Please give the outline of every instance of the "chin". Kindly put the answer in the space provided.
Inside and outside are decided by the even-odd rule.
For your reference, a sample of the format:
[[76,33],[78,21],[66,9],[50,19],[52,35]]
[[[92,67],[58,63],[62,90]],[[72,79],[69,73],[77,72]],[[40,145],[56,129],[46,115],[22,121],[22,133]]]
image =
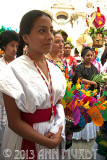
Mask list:
[[44,53],[47,54],[51,52],[51,50],[44,50],[43,54]]

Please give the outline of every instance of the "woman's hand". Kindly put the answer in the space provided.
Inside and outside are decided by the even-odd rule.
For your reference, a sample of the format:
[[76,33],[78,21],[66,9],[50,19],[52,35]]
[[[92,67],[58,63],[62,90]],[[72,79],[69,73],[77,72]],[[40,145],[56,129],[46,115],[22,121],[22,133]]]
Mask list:
[[48,148],[52,149],[56,147],[61,143],[62,139],[61,133],[62,131],[63,126],[60,126],[58,132],[56,134],[49,132],[48,134],[44,135],[50,139],[50,140],[48,144],[47,145]]
[[48,138],[53,138],[53,137],[55,134],[51,132],[48,133],[44,135],[44,136]]
[[95,89],[99,88],[98,87],[98,85],[95,81],[93,84]]

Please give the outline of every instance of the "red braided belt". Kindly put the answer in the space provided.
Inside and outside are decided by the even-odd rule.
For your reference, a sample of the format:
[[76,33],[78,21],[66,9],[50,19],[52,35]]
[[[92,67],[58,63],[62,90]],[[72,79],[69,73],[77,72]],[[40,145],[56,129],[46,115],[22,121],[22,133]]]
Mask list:
[[[52,108],[48,108],[46,109],[38,109],[32,114],[33,113],[29,113],[21,112],[21,118],[31,126],[33,127],[33,124],[36,123],[45,122],[50,120],[52,113]],[[30,160],[32,156],[32,152],[30,151],[33,151],[34,155],[34,156],[33,160],[37,160],[37,153],[35,143],[30,141],[23,138],[22,141],[21,150],[23,150],[28,153],[27,156],[25,154],[25,159]],[[55,117],[56,113],[56,106],[57,105],[53,106],[54,114]]]

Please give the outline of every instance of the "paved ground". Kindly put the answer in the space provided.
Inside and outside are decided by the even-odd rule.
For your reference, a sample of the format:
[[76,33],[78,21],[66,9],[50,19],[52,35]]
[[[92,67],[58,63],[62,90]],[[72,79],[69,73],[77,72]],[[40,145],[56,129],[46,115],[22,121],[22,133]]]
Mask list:
[[71,160],[89,160],[87,159],[92,160],[94,160],[92,158],[91,149],[93,145],[95,140],[93,140],[95,139],[91,140],[88,142],[84,140],[73,140],[72,148],[71,151],[71,156],[72,154],[71,158],[72,156]]

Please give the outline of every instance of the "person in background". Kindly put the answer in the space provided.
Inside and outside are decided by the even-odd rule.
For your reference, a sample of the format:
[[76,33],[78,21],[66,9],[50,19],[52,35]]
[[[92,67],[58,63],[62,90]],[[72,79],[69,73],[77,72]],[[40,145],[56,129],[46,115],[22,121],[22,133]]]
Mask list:
[[80,64],[81,62],[81,58],[77,49],[76,47],[74,50],[74,56],[77,62],[77,64]]
[[[89,84],[89,89],[91,90],[98,89],[99,87],[99,85],[95,82],[90,80],[93,75],[94,74],[98,74],[98,71],[96,67],[91,63],[93,55],[93,49],[87,46],[83,48],[81,54],[81,56],[83,59],[85,61],[77,66],[76,67],[75,74],[73,78],[73,82],[75,85],[78,79],[79,78],[80,78],[83,84]],[[82,131],[75,133],[73,133],[73,139],[74,139],[78,140],[82,138],[83,139],[89,141],[91,139],[95,138],[96,136],[96,132],[99,131],[99,127],[95,126],[93,122],[89,123],[87,123],[85,127]]]
[[[5,68],[5,72],[1,72],[0,83],[0,102],[3,106],[5,104],[7,115],[8,120],[8,124],[5,131],[1,148],[1,155],[3,160],[7,159],[3,154],[3,151],[8,148],[12,153],[10,158],[7,158],[10,160],[14,159],[16,155],[16,150],[24,154],[18,155],[20,160],[22,155],[24,159],[30,159],[37,160],[46,159],[52,159],[52,155],[44,154],[54,151],[49,149],[59,149],[57,151],[58,159],[60,159],[61,153],[59,150],[60,143],[65,139],[65,119],[64,110],[62,105],[61,100],[65,93],[66,85],[65,79],[60,69],[45,59],[45,54],[50,52],[52,47],[53,41],[53,32],[52,19],[49,14],[46,13],[39,10],[33,10],[26,13],[22,18],[20,23],[19,40],[19,44],[17,54],[17,58],[12,62]],[[23,49],[26,44],[28,47],[28,53],[25,55],[23,55]],[[40,155],[42,151],[42,156]],[[56,157],[53,159],[57,159]]]
[[101,69],[101,65],[96,59],[97,55],[95,49],[96,48],[91,48],[93,49],[93,53],[92,62],[91,63],[97,68],[98,72],[99,74]]
[[[3,31],[0,35],[0,49],[5,52],[4,53],[3,57],[0,58],[0,71],[2,71],[6,66],[8,64],[14,60],[15,59],[18,45],[18,33],[14,32],[16,31],[9,30],[5,30],[7,31]],[[7,117],[5,107],[4,107],[0,105],[0,145],[1,143],[4,131],[7,121]]]
[[83,59],[83,63],[82,63],[77,66],[76,67],[75,73],[73,78],[73,82],[75,85],[79,77],[80,78],[82,79],[82,83],[84,84],[88,84],[91,86],[88,88],[92,89],[96,89],[98,88],[98,84],[95,82],[90,80],[93,75],[94,74],[98,74],[98,70],[97,69],[91,62],[92,62],[93,52],[92,48],[91,48],[87,46],[88,47],[85,47],[82,49],[81,56]]
[[16,54],[18,45],[18,33],[14,31],[10,30],[7,30],[3,31],[0,35],[0,49],[4,51],[4,55],[3,56],[0,60],[0,69],[1,71],[3,67],[4,69],[4,65],[5,66],[16,58]]
[[64,48],[64,41],[62,35],[58,32],[54,31],[53,33],[54,37],[54,42],[53,43],[51,52],[46,55],[47,60],[48,60],[52,63],[59,67],[61,70],[66,79],[70,78],[68,76],[68,68],[66,60],[64,60],[62,59]]
[[[52,49],[49,55],[48,53],[46,56],[47,60],[48,60],[52,63],[53,63],[58,67],[60,68],[64,76],[65,76],[67,85],[71,86],[72,82],[71,83],[71,78],[69,76],[68,71],[68,67],[67,63],[65,59],[62,59],[63,49],[64,49],[63,46],[64,48],[64,43],[62,35],[58,32],[53,32],[54,37],[54,41],[52,47]],[[73,134],[69,134],[67,130],[65,130],[66,135],[66,141],[65,148],[66,150],[72,146],[72,141],[71,139],[69,140],[67,138],[69,136],[71,137],[72,135]],[[65,117],[69,114],[67,110],[66,112],[66,109],[64,109],[65,113]],[[69,141],[69,145],[67,145],[68,141]]]
[[67,61],[68,67],[69,78],[72,79],[73,74],[74,76],[75,69],[77,65],[77,63],[76,59],[72,56],[71,55],[71,46],[72,46],[70,42],[65,42],[64,45],[64,52],[63,59]]

